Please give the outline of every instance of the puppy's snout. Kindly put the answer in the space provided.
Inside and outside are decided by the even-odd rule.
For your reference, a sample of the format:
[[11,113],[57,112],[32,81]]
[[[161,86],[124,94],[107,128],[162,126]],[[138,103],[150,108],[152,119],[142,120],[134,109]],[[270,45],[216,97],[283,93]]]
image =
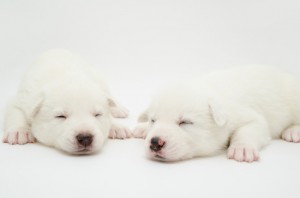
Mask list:
[[150,149],[153,151],[157,152],[161,150],[165,144],[165,143],[166,142],[159,137],[153,137],[150,142]]
[[80,134],[76,136],[77,141],[80,146],[82,146],[87,147],[91,145],[93,141],[93,135],[89,134]]

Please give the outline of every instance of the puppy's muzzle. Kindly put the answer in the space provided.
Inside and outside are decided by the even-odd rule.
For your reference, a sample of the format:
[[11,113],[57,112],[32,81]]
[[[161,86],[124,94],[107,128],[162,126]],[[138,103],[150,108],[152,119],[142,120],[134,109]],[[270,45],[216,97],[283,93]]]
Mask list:
[[76,138],[78,145],[87,148],[85,147],[90,147],[88,146],[92,145],[93,139],[94,138],[93,135],[87,133],[83,133],[78,135],[77,134]]
[[157,152],[161,150],[164,146],[165,145],[165,141],[163,140],[159,137],[155,137],[151,138],[150,144],[150,148],[152,151]]

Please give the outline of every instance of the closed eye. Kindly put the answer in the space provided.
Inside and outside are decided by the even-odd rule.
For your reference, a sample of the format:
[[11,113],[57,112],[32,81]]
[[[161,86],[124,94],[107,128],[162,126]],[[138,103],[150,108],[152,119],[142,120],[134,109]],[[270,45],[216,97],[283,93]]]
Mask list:
[[156,122],[156,120],[152,118],[150,121],[152,124]]
[[101,113],[97,113],[93,116],[97,117],[101,117],[103,115]]
[[55,118],[60,119],[67,119],[67,116],[63,115],[57,115],[59,116],[55,116]]
[[193,125],[194,123],[192,121],[188,120],[182,120],[178,122],[179,127],[180,126],[187,125]]

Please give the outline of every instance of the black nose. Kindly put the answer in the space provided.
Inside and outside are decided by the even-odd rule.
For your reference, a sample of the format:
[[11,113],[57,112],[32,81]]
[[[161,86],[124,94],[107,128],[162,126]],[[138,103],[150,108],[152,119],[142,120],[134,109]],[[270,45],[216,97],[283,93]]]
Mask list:
[[150,142],[151,143],[150,145],[150,149],[153,151],[157,152],[161,150],[165,144],[165,141],[158,137],[153,137]]
[[89,134],[80,134],[76,136],[77,141],[79,145],[86,147],[90,146],[92,143],[93,139],[93,135]]

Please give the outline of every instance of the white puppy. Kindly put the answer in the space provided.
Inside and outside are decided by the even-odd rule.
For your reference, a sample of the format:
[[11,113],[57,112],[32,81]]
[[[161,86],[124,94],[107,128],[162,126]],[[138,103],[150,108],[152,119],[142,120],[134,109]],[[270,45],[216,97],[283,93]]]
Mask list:
[[245,67],[213,72],[193,81],[165,90],[156,97],[145,113],[140,116],[139,121],[141,122],[134,131],[136,137],[146,137],[146,149],[147,155],[151,158],[164,161],[172,161],[185,159],[200,156],[208,156],[216,154],[225,149],[229,146],[227,153],[228,158],[240,161],[252,162],[259,159],[259,149],[266,145],[273,138],[277,138],[281,137],[285,140],[291,142],[300,142],[300,84],[296,79],[289,75],[273,68],[257,66]]
[[21,86],[16,97],[8,109],[5,122],[5,127],[3,141],[10,144],[22,144],[35,142],[35,138],[40,142],[46,145],[55,147],[71,154],[84,154],[93,153],[100,150],[108,136],[119,138],[125,138],[130,136],[130,132],[126,128],[119,125],[113,121],[112,117],[127,117],[127,111],[113,100],[108,91],[105,84],[102,82],[96,69],[87,64],[82,58],[65,50],[50,50],[42,55],[32,67],[30,67],[21,84]]

